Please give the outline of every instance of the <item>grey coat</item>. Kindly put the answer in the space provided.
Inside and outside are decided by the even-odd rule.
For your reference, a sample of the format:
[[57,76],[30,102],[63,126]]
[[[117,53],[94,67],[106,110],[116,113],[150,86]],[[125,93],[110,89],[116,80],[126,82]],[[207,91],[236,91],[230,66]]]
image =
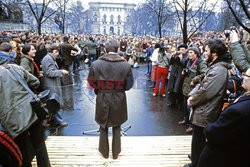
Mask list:
[[250,67],[250,53],[245,44],[240,44],[239,42],[235,42],[230,45],[230,52],[232,56],[234,62],[237,68],[242,72],[243,72],[247,71]]
[[[29,128],[37,119],[36,114],[32,110],[30,103],[32,99],[31,95],[25,89],[6,68],[1,65],[0,66],[0,121],[1,125],[6,129],[13,138],[17,137],[19,135]],[[12,64],[9,64],[10,67],[28,84],[30,88],[36,89],[40,83],[38,79],[23,68],[23,67]]]
[[63,75],[62,71],[60,71],[58,66],[54,58],[49,54],[47,54],[42,60],[41,64],[42,64],[43,75],[42,84],[45,89],[49,89],[52,92],[57,94],[60,98],[61,103],[62,105],[62,96],[61,83],[61,79],[63,76]]
[[199,84],[190,92],[189,96],[193,97],[193,98],[190,102],[190,104],[193,109],[192,115],[191,116],[191,120],[193,124],[201,127],[204,127],[209,123],[215,122],[221,112],[223,104],[223,99],[226,92],[226,87],[227,83],[228,73],[227,71],[230,66],[230,65],[224,62],[219,62],[209,67],[209,68],[205,75],[204,79],[202,80],[201,84]]
[[129,64],[122,58],[118,54],[112,53],[114,54],[107,54],[101,57],[91,65],[88,78],[88,82],[91,87],[94,88],[97,95],[96,102],[96,112],[95,119],[98,124],[104,128],[109,127],[117,126],[122,124],[128,119],[127,112],[127,106],[126,95],[125,91],[130,89],[133,85],[133,77],[132,70]]

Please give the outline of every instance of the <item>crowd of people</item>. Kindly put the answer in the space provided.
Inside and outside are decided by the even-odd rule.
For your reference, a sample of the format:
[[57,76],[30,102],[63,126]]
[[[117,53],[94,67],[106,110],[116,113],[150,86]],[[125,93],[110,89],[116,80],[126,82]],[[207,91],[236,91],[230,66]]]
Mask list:
[[[39,35],[28,32],[24,33],[0,32],[0,72],[1,90],[0,95],[1,99],[1,124],[16,141],[24,157],[24,166],[30,166],[31,159],[28,151],[23,141],[27,141],[31,138],[39,166],[44,167],[50,166],[45,144],[42,135],[41,127],[58,126],[67,126],[59,111],[48,120],[43,122],[38,121],[27,101],[32,100],[28,92],[22,93],[24,89],[10,77],[11,75],[6,66],[15,69],[25,82],[37,93],[47,89],[59,95],[61,106],[70,107],[70,99],[63,100],[64,94],[63,86],[73,85],[73,77],[77,72],[82,62],[88,64],[90,71],[98,69],[96,61],[107,58],[109,40],[115,41],[119,43],[114,53],[120,56],[119,61],[125,61],[133,68],[138,68],[141,63],[147,64],[146,78],[152,83],[152,97],[160,96],[164,99],[167,95],[169,99],[168,107],[176,107],[183,111],[183,118],[178,124],[187,126],[186,133],[192,133],[192,149],[190,157],[192,163],[185,166],[188,167],[223,166],[248,166],[247,156],[249,151],[250,133],[249,135],[250,118],[249,114],[250,94],[250,40],[245,33],[240,33],[233,29],[227,39],[223,33],[210,32],[194,36],[187,44],[183,44],[181,39],[176,37],[168,38],[123,36],[91,35],[73,35],[47,34]],[[107,141],[107,127],[100,125],[100,131],[103,137],[105,148]],[[107,149],[99,149],[106,158]],[[230,149],[234,150],[238,155],[230,154]],[[120,143],[119,147],[114,154],[120,154]],[[20,112],[25,115],[12,114]],[[23,111],[19,111],[20,107],[24,107]],[[102,113],[104,108],[98,108]],[[116,126],[119,132],[121,126]],[[228,102],[233,104],[228,106]],[[39,161],[39,157],[44,160]]]

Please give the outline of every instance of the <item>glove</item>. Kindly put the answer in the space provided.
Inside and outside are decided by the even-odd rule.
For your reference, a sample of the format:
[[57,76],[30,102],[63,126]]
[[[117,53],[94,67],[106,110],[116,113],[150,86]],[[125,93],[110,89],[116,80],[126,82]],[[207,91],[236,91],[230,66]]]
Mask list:
[[238,33],[234,30],[232,30],[230,34],[230,42],[232,43],[239,42],[239,38]]

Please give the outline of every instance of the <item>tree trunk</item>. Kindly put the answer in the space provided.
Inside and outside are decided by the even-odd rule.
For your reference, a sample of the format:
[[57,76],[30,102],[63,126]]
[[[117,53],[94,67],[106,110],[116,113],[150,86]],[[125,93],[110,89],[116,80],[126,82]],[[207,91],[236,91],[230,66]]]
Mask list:
[[39,35],[41,35],[41,29],[42,25],[41,21],[38,20],[37,23],[37,30]]
[[188,43],[188,37],[187,22],[187,0],[185,2],[185,8],[183,16],[183,43],[186,44]]
[[162,28],[160,24],[159,23],[158,28],[160,38],[162,38],[162,29],[161,31]]

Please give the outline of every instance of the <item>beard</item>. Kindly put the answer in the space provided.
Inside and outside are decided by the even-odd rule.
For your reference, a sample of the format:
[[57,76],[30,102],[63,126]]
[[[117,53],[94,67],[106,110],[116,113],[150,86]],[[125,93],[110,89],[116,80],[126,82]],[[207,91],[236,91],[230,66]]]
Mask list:
[[210,54],[206,57],[206,61],[209,65],[213,60],[212,54]]

